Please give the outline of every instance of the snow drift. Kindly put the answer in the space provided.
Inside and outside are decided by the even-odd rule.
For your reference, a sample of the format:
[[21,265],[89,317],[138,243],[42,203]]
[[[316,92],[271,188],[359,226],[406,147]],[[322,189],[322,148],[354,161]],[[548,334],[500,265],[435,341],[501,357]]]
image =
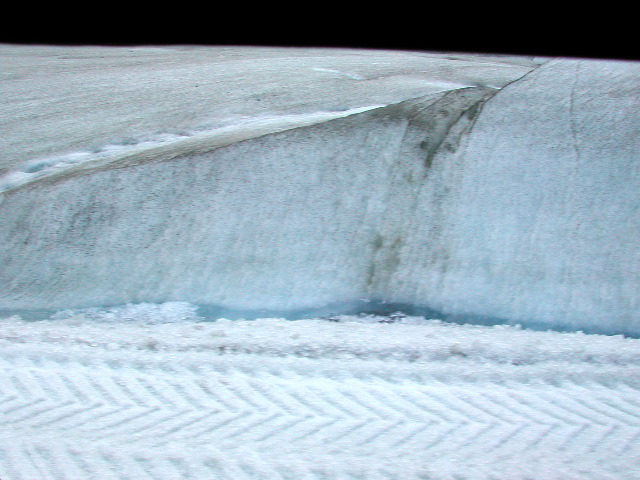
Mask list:
[[[7,161],[0,213],[0,308],[7,310],[53,310],[147,302],[185,301],[209,311],[259,316],[341,313],[399,305],[412,313],[435,312],[450,320],[499,322],[606,333],[640,334],[639,184],[640,172],[640,64],[620,62],[560,59],[527,61],[379,52],[386,63],[397,56],[393,72],[371,74],[373,53],[331,52],[331,62],[317,52],[273,53],[268,64],[260,54],[239,48],[243,64],[260,81],[244,87],[263,94],[266,88],[283,88],[289,94],[252,119],[221,121],[161,141],[133,142],[132,147],[83,157],[77,161],[42,161],[38,155]],[[307,73],[292,87],[285,79],[267,80],[259,76],[293,66]],[[69,156],[68,146],[96,140],[96,132],[53,144],[49,152]],[[224,102],[225,81],[210,89],[228,115],[235,96]],[[303,86],[323,75],[332,75],[330,83],[310,96]],[[84,106],[97,106],[99,97],[84,98]],[[426,65],[398,66],[408,58]],[[12,137],[17,145],[28,136],[23,132]],[[249,103],[236,107],[250,116]],[[183,110],[180,127],[191,121]],[[147,75],[157,64],[157,59],[147,64]],[[286,110],[295,97],[297,111]],[[160,119],[169,126],[171,112]]]

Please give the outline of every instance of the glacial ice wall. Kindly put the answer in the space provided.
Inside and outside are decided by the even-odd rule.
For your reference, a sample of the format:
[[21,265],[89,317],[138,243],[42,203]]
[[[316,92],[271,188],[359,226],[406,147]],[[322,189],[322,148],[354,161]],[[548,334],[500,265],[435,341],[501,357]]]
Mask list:
[[526,325],[640,335],[640,188],[640,65],[623,62],[553,59],[518,72],[498,85],[479,82],[429,89],[335,118],[224,138],[205,136],[77,165],[5,191],[0,204],[0,309],[57,309],[149,302],[183,301],[239,312],[285,313],[383,303],[435,310],[450,319],[490,319]]
[[[640,63],[557,59],[549,62],[505,88],[488,101],[468,137],[468,142],[456,165],[450,158],[444,161],[459,175],[453,183],[458,194],[449,196],[453,212],[448,218],[445,233],[455,247],[448,250],[439,292],[429,303],[452,312],[470,312],[518,320],[523,323],[595,331],[640,332]],[[430,286],[422,285],[417,298],[428,296]]]

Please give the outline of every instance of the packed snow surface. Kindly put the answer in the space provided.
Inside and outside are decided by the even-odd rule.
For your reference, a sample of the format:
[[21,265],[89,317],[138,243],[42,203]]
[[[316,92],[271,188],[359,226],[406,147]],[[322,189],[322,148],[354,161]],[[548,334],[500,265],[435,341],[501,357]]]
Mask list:
[[16,315],[0,321],[0,478],[14,480],[188,480],[216,478],[227,480],[356,479],[379,480],[640,480],[640,340],[622,337],[528,330],[513,326],[459,325],[416,316],[336,315],[292,321],[279,318],[210,321],[199,317],[195,305],[181,302],[61,311],[42,321],[25,321]]

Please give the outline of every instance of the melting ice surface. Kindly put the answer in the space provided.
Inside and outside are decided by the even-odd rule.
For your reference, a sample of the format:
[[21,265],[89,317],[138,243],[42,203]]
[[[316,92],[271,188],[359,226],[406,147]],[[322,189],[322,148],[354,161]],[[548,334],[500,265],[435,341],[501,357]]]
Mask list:
[[0,192],[16,187],[37,179],[66,169],[73,166],[116,155],[128,153],[130,154],[163,144],[191,137],[193,134],[158,133],[144,138],[129,138],[88,151],[73,152],[68,154],[31,160],[10,171],[0,179]]
[[[0,320],[10,318],[39,322],[46,321],[57,323],[70,321],[83,324],[104,323],[143,325],[178,323],[233,321],[254,321],[271,318],[276,318],[285,321],[297,321],[313,319],[314,321],[348,323],[376,323],[387,324],[396,323],[420,325],[435,321],[443,324],[524,329],[520,323],[506,319],[486,316],[445,314],[430,308],[398,303],[390,303],[366,299],[356,301],[337,303],[325,307],[283,311],[263,309],[241,310],[208,305],[198,305],[181,301],[157,303],[141,303],[102,307],[79,308],[58,310],[0,310]],[[575,328],[567,322],[558,321],[552,324],[545,323],[527,322],[525,330],[532,331],[576,332]],[[577,331],[582,334],[598,334],[611,335],[605,322],[601,328],[583,328]],[[625,336],[629,338],[639,338],[639,335],[629,332],[618,332],[615,336]]]
[[508,325],[461,325],[427,317],[393,313],[389,315],[359,314],[302,318],[294,321],[276,317],[237,320],[218,318],[213,321],[203,317],[197,306],[184,302],[168,302],[161,304],[134,304],[102,309],[96,308],[59,311],[42,321],[27,321],[18,315],[0,318],[0,342],[7,341],[17,345],[40,342],[69,351],[74,348],[91,348],[122,352],[129,351],[175,352],[181,356],[193,354],[257,354],[262,356],[409,362],[444,362],[480,366],[467,371],[472,377],[492,364],[525,365],[540,369],[538,373],[543,376],[547,368],[569,370],[587,365],[614,366],[634,365],[640,362],[637,339],[622,336],[586,335],[582,332],[536,331]]

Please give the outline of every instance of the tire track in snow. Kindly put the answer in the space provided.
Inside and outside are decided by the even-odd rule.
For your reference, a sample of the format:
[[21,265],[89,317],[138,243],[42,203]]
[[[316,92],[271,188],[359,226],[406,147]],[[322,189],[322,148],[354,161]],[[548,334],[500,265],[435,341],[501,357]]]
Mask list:
[[85,347],[62,352],[54,345],[33,344],[0,352],[0,479],[30,480],[261,479],[480,479],[485,480],[564,479],[640,479],[640,390],[633,380],[640,368],[634,365],[601,367],[582,365],[579,371],[528,366],[482,365],[461,361],[453,364],[323,358],[270,358],[259,355],[195,355],[176,357],[174,352],[111,352],[105,349]]

